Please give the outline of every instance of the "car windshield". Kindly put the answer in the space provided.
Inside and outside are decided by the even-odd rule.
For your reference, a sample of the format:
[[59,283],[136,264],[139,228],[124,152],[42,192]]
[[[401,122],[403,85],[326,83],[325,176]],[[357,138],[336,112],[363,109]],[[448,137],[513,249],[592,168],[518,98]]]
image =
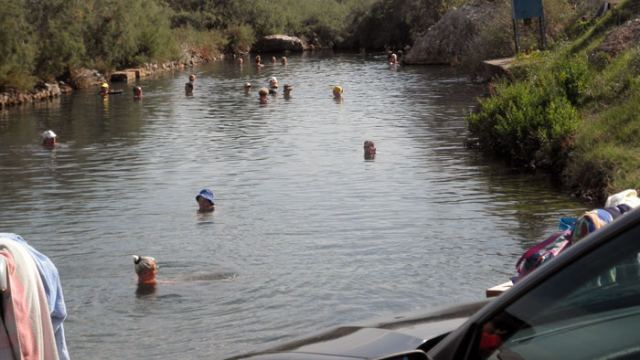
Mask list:
[[485,359],[545,359],[552,358],[575,359],[628,359],[640,357],[640,264],[638,256],[640,252],[640,225],[636,225],[563,269],[509,306],[505,310],[483,325],[478,347],[478,357]]

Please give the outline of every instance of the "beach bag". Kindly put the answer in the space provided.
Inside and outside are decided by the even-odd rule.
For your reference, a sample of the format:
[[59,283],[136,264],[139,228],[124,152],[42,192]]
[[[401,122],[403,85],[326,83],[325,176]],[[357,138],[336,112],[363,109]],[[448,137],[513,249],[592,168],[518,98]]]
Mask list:
[[516,270],[518,275],[511,279],[514,283],[533,271],[540,266],[558,255],[572,244],[569,240],[571,236],[571,230],[561,230],[554,233],[546,239],[526,251],[519,259],[516,264]]
[[586,236],[610,223],[631,209],[628,205],[623,204],[611,207],[594,209],[585,213],[577,219],[571,237],[571,242],[576,243]]

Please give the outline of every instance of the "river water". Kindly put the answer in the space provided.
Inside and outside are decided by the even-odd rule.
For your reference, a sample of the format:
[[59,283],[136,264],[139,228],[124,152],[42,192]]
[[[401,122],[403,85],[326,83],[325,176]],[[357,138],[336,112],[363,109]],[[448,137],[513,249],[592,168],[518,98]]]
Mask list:
[[[185,96],[186,71],[143,80],[144,101],[132,102],[129,88],[104,100],[90,90],[45,103],[0,112],[0,232],[16,232],[54,261],[60,270],[69,316],[65,323],[70,354],[76,359],[219,358],[275,344],[338,325],[429,309],[434,306],[482,299],[486,288],[505,281],[513,274],[514,263],[525,248],[555,230],[559,216],[573,215],[589,207],[559,192],[543,178],[515,174],[501,164],[493,164],[462,145],[466,134],[464,118],[482,91],[448,67],[387,67],[382,56],[310,54],[290,57],[289,66],[269,65],[258,71],[253,66],[218,63],[193,69],[197,77],[194,96]],[[131,254],[154,256],[158,260],[160,284],[154,294],[137,295]],[[292,98],[273,97],[267,106],[258,104],[257,91],[273,75],[294,86]],[[202,187],[212,188],[217,198],[214,214],[197,214],[195,196]],[[43,129],[54,129],[61,143],[54,151],[41,148],[38,135]],[[361,147],[365,139],[375,140],[378,151],[375,161],[364,161]],[[332,83],[345,87],[344,101],[338,104],[331,96]],[[255,90],[245,96],[241,85],[250,80]]]

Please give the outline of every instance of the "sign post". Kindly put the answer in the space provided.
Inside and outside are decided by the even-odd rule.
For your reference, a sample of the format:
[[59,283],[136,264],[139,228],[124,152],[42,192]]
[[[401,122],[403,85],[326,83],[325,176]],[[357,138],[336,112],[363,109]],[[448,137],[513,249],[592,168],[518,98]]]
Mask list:
[[540,37],[539,41],[542,49],[546,48],[545,24],[543,4],[541,0],[512,0],[512,13],[514,32],[514,36],[516,52],[520,51],[518,24],[518,20],[522,20],[526,21],[534,18],[538,19]]

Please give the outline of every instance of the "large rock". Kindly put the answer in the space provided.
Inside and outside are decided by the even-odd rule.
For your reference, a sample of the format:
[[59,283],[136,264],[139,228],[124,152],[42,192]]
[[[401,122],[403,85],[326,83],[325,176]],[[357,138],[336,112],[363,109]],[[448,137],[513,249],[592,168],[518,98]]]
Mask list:
[[269,35],[260,39],[254,44],[253,49],[254,52],[282,52],[286,51],[301,52],[310,48],[304,41],[297,37],[285,35]]
[[73,87],[77,89],[81,89],[92,88],[106,81],[105,77],[101,73],[96,70],[82,68],[78,69],[74,69],[70,71],[70,82]]
[[460,63],[463,58],[468,55],[471,46],[479,35],[482,28],[491,23],[496,12],[499,2],[481,2],[471,5],[466,5],[460,8],[448,12],[434,25],[430,27],[424,35],[418,39],[403,59],[404,64],[447,64],[454,65]]

